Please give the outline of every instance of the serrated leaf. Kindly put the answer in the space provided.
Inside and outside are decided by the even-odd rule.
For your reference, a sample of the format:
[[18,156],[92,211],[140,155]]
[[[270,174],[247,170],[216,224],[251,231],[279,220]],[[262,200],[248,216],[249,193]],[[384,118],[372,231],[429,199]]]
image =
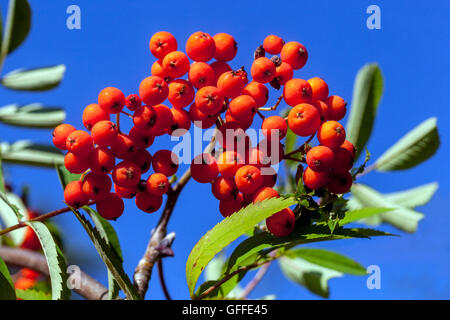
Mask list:
[[351,191],[355,201],[357,201],[357,204],[349,204],[355,206],[365,207],[394,208],[391,211],[378,215],[382,220],[380,221],[386,222],[401,230],[412,233],[416,231],[418,226],[418,222],[425,216],[422,213],[406,208],[390,202],[380,193],[365,185],[359,184],[353,184]]
[[285,257],[281,257],[279,260],[279,264],[283,273],[288,279],[305,287],[312,292],[324,298],[329,298],[329,292],[328,281],[333,278],[338,278],[343,276],[343,273],[334,270],[319,266],[299,258],[292,259]]
[[16,289],[16,293],[17,297],[23,300],[51,300],[51,295],[45,292],[33,289],[22,290],[20,289]]
[[[107,220],[103,218],[93,209],[87,206],[83,207],[83,208],[89,215],[92,219],[96,228],[97,228],[99,232],[102,237],[116,253],[120,259],[123,264],[123,259],[121,250],[119,240],[115,231],[111,224]],[[108,296],[109,300],[113,300],[117,298],[120,289],[111,271],[108,269],[108,283],[109,287]]]
[[57,65],[54,66],[30,69],[21,69],[15,70],[7,74],[0,79],[0,83],[7,88],[20,91],[46,91],[54,88],[58,86],[62,80],[66,69],[65,65]]
[[347,211],[344,218],[339,221],[339,225],[341,226],[358,221],[359,220],[364,219],[385,213],[394,209],[390,208],[381,208],[365,207],[367,208],[356,209],[358,210]]
[[14,104],[5,106],[0,109],[0,122],[10,125],[17,126],[35,128],[53,128],[60,124],[65,120],[66,114],[62,108],[58,107],[45,107],[39,103],[29,104],[30,105],[21,106]]
[[355,160],[357,160],[361,152],[364,148],[370,137],[372,130],[379,102],[380,101],[383,89],[383,80],[381,71],[377,64],[368,64],[359,70],[354,83],[353,95],[349,118],[346,127],[346,136],[349,141],[353,143],[356,149],[356,153]]
[[[22,217],[26,212],[26,208],[20,198],[16,195],[12,193],[5,193],[0,192],[0,217],[2,221],[1,225],[2,224],[5,228],[10,227],[19,223]],[[24,240],[25,234],[25,228],[21,228],[10,232],[8,234],[11,238],[15,246],[20,246]]]
[[338,253],[322,249],[303,248],[301,249],[289,250],[283,255],[289,258],[300,258],[314,264],[330,269],[340,272],[355,275],[366,275],[366,269],[357,262]]
[[8,15],[5,28],[5,34],[1,43],[1,50],[2,56],[5,56],[13,51],[20,46],[20,45],[26,38],[31,28],[31,9],[27,0],[10,0],[9,5],[8,11]]
[[413,188],[408,190],[397,192],[392,193],[384,194],[384,198],[388,200],[389,202],[397,204],[397,205],[409,208],[413,208],[424,205],[429,202],[437,190],[438,188],[438,184],[439,183],[435,182]]
[[52,146],[33,143],[27,140],[21,140],[11,144],[3,142],[0,145],[2,156],[4,162],[28,165],[36,166],[53,167],[56,165],[64,165],[64,157],[61,151]]
[[16,300],[16,296],[13,282],[6,264],[0,256],[0,300]]
[[252,204],[228,217],[218,224],[204,235],[194,247],[189,255],[186,266],[186,273],[188,286],[191,296],[193,296],[196,284],[201,273],[206,266],[214,257],[218,253],[232,242],[253,228],[255,224],[286,208],[295,204],[296,200],[292,198],[285,199],[279,198],[268,199],[256,204]]
[[72,211],[84,228],[94,245],[97,251],[108,269],[112,273],[118,284],[128,299],[133,300],[138,300],[142,299],[136,289],[123,269],[122,260],[117,253],[106,241],[101,235],[97,228],[93,227],[83,214],[73,208]]
[[25,223],[33,229],[39,240],[43,249],[49,269],[52,291],[52,300],[66,300],[70,299],[71,293],[70,289],[67,286],[67,282],[68,276],[66,271],[67,267],[65,259],[60,249],[55,242],[50,232],[42,222],[34,221]]
[[423,162],[431,157],[435,153],[439,146],[439,137],[437,127],[437,118],[431,118],[426,120],[419,125],[404,136],[395,144],[379,157],[375,164],[375,168],[380,171],[405,170],[413,167]]

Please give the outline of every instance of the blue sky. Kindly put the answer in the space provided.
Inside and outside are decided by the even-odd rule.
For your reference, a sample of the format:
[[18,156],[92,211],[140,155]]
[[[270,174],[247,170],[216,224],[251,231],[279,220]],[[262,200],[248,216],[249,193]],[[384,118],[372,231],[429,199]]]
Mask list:
[[[447,231],[450,169],[446,168],[450,154],[447,142],[450,133],[448,99],[450,60],[449,26],[450,4],[446,1],[436,1],[432,6],[422,1],[277,1],[234,1],[217,5],[210,1],[70,1],[30,0],[33,11],[33,28],[25,43],[7,59],[4,72],[23,67],[35,67],[63,63],[68,67],[63,83],[55,90],[45,93],[19,93],[0,89],[1,104],[40,102],[64,107],[68,115],[68,122],[81,128],[81,114],[85,106],[96,101],[98,93],[105,86],[116,86],[127,94],[136,92],[141,80],[148,76],[154,59],[148,49],[148,41],[154,32],[165,30],[175,34],[182,49],[190,34],[200,30],[213,35],[222,31],[233,35],[239,44],[238,56],[232,63],[233,67],[245,66],[249,71],[253,51],[268,34],[276,34],[288,41],[295,40],[304,44],[309,52],[308,64],[295,75],[301,78],[320,76],[327,81],[332,92],[350,101],[354,78],[358,69],[368,62],[379,62],[385,81],[385,89],[372,136],[368,146],[375,159],[399,138],[422,121],[435,115],[438,119],[441,146],[434,158],[409,171],[390,173],[372,173],[361,180],[383,192],[401,190],[434,181],[439,181],[439,190],[431,203],[419,209],[426,215],[416,234],[405,234],[385,225],[383,230],[399,233],[401,237],[366,240],[349,240],[320,244],[314,247],[328,248],[354,258],[364,265],[375,264],[381,266],[382,290],[367,290],[365,278],[348,276],[330,281],[332,299],[449,299],[450,279],[448,272],[450,242]],[[186,257],[198,239],[221,219],[217,202],[210,194],[209,185],[201,185],[191,181],[182,194],[168,229],[178,233],[174,245],[175,257],[165,260],[165,270],[169,289],[175,299],[189,298],[184,274]],[[150,215],[138,211],[132,202],[127,202],[127,211],[114,225],[120,237],[125,260],[125,269],[131,275],[147,244],[150,231],[157,222],[160,212]],[[17,190],[25,183],[31,187],[31,205],[47,212],[62,206],[63,195],[55,171],[10,165],[5,168]],[[106,285],[106,272],[93,247],[74,217],[69,215],[57,219],[66,234],[69,263],[78,264]],[[314,295],[284,279],[276,265],[270,271],[251,297],[275,293],[279,299],[315,299]],[[14,128],[1,125],[0,130],[1,141],[31,139],[49,144],[51,131]],[[81,7],[81,30],[67,30],[66,25],[66,9],[71,3]],[[366,7],[375,3],[381,7],[381,30],[366,29]],[[155,273],[147,298],[162,300],[163,296]],[[166,137],[157,140],[150,149],[152,153],[172,142]],[[272,91],[271,101],[275,100],[279,93]],[[3,15],[6,1],[2,1]]]

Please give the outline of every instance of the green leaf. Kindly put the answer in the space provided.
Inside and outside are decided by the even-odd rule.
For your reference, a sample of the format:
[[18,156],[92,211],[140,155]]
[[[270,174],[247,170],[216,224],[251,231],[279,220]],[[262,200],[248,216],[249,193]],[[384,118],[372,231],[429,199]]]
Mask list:
[[21,140],[11,144],[9,144],[4,142],[0,144],[1,151],[4,162],[28,165],[36,166],[53,167],[56,165],[64,165],[64,157],[61,151],[51,146],[33,143],[27,140]]
[[[21,199],[16,195],[12,193],[0,193],[0,217],[3,223],[2,224],[5,228],[10,227],[19,223],[22,218],[23,214],[26,213],[26,208],[23,203]],[[11,238],[15,246],[20,246],[24,240],[25,234],[25,228],[22,228],[9,232],[8,234]]]
[[424,205],[429,202],[437,190],[438,188],[438,183],[434,182],[411,189],[403,191],[386,194],[384,194],[384,198],[388,200],[389,202],[397,204],[397,205],[409,208],[413,208]]
[[118,284],[128,299],[133,300],[140,300],[141,298],[136,289],[123,269],[122,260],[118,254],[106,241],[102,236],[97,228],[93,227],[83,214],[76,210],[72,209],[73,212],[86,231],[100,256],[110,272],[111,272]]
[[283,255],[292,258],[300,258],[314,264],[330,269],[344,273],[355,275],[366,275],[367,273],[365,268],[355,261],[342,255],[328,250],[307,248],[300,249],[290,250]]
[[53,128],[65,121],[66,113],[62,108],[56,107],[45,107],[38,103],[28,104],[30,105],[21,106],[14,104],[5,106],[0,109],[0,122],[11,125],[16,126],[36,128]]
[[9,271],[4,261],[0,258],[0,300],[16,300],[16,296],[13,282],[10,275]]
[[32,228],[38,237],[44,252],[47,262],[49,268],[52,291],[52,300],[65,300],[70,299],[71,292],[67,285],[68,276],[66,271],[67,267],[65,259],[60,249],[55,242],[50,232],[42,222],[34,221],[25,223]]
[[[93,221],[95,226],[99,232],[102,237],[111,248],[111,249],[115,251],[117,255],[121,260],[123,264],[123,259],[121,250],[119,240],[115,231],[111,224],[105,219],[100,216],[96,211],[86,205],[83,209],[89,214]],[[109,300],[113,300],[117,298],[119,291],[119,287],[111,271],[108,269],[108,281],[109,289],[108,294]]]
[[62,80],[66,69],[65,65],[57,65],[48,67],[29,69],[22,69],[16,70],[5,75],[0,81],[2,85],[10,89],[21,91],[46,91],[54,88],[58,86]]
[[251,204],[225,219],[204,235],[195,246],[192,250],[188,258],[186,266],[186,273],[188,286],[191,296],[194,294],[196,284],[201,273],[206,266],[213,258],[213,257],[232,242],[253,228],[256,224],[287,207],[294,205],[297,201],[293,198],[284,199],[280,198],[272,198],[256,204]]
[[9,4],[7,21],[6,22],[5,32],[3,40],[1,50],[1,56],[5,56],[13,51],[20,46],[20,45],[26,38],[31,28],[31,9],[27,0],[10,0]]
[[375,164],[375,168],[380,171],[402,170],[411,168],[423,162],[432,156],[438,148],[440,143],[437,127],[437,118],[429,118],[423,122],[404,136],[395,144],[379,157]]
[[51,295],[48,293],[41,291],[33,289],[22,290],[20,289],[16,289],[16,293],[17,297],[23,300],[51,300]]
[[70,182],[79,180],[81,176],[81,174],[73,174],[68,171],[65,167],[64,165],[56,165],[55,167],[61,184],[64,191],[65,188]]
[[367,208],[363,208],[351,211],[347,211],[344,218],[343,219],[339,221],[339,225],[342,226],[359,220],[374,216],[393,210],[392,208],[383,208],[365,207]]
[[324,298],[329,298],[329,292],[328,281],[333,278],[338,278],[343,276],[343,273],[314,264],[300,258],[293,259],[285,257],[281,257],[279,260],[279,264],[283,273],[288,279],[305,287],[312,292]]
[[377,111],[378,105],[382,95],[383,89],[383,79],[380,68],[377,64],[368,64],[359,70],[354,83],[353,96],[350,113],[346,127],[346,136],[349,141],[353,143],[356,149],[356,155],[355,160],[358,158],[368,141],[371,135],[372,130]]
[[360,184],[353,184],[351,191],[355,201],[357,201],[357,205],[353,204],[353,207],[369,207],[390,208],[394,208],[391,211],[377,215],[381,218],[381,222],[386,222],[401,230],[412,233],[416,231],[418,226],[418,222],[424,217],[422,213],[406,208],[390,202],[381,194],[368,186]]

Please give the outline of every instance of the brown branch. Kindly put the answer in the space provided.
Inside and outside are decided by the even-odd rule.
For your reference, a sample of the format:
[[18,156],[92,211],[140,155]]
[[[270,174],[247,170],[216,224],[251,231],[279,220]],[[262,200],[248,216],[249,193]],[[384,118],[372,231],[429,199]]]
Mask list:
[[[191,177],[190,167],[183,175],[174,188],[168,191],[168,198],[160,219],[156,227],[152,233],[145,252],[135,269],[134,276],[134,283],[140,295],[144,297],[148,289],[148,283],[149,283],[154,265],[158,260],[164,257],[164,254],[161,249],[161,243],[166,236],[167,230],[167,226],[180,194],[183,189]],[[216,138],[218,131],[217,128],[208,146],[204,152],[209,153],[214,149],[216,142]]]
[[240,298],[241,299],[247,299],[248,296],[260,282],[264,276],[267,272],[272,262],[272,261],[269,262],[263,265],[254,277],[247,285],[244,289]]
[[[61,214],[64,213],[71,211],[70,207],[65,207],[42,215],[40,215],[32,219],[25,221],[20,222],[17,224],[9,227],[2,230],[0,230],[0,236],[1,236],[10,232],[27,226],[25,222],[44,221]],[[86,205],[90,206],[96,203],[95,202],[91,202]]]
[[[37,252],[30,250],[6,247],[0,246],[0,257],[4,260],[7,265],[16,267],[33,269],[48,277],[49,273],[48,265],[45,256]],[[98,300],[107,299],[108,289],[96,280],[81,271],[80,272],[81,281],[79,281],[80,287],[72,289],[87,300]]]
[[163,266],[163,260],[161,259],[159,259],[157,263],[158,265],[158,272],[161,285],[162,288],[165,296],[166,298],[166,300],[172,300],[167,287],[165,280]]

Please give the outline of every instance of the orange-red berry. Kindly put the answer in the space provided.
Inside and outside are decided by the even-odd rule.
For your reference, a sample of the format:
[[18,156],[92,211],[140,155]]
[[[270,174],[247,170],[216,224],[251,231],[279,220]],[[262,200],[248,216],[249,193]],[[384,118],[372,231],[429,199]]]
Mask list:
[[123,214],[124,210],[124,202],[118,193],[109,192],[103,200],[98,201],[96,204],[96,208],[100,216],[108,220],[115,220]]
[[297,135],[305,137],[313,134],[319,129],[321,121],[319,111],[313,106],[309,104],[303,103],[298,105],[291,109],[288,116],[288,124],[290,129]]
[[314,100],[310,102],[319,112],[321,120],[324,121],[330,120],[330,109],[328,105],[324,102],[320,100]]
[[269,96],[269,91],[267,87],[263,84],[255,81],[251,81],[243,90],[241,94],[250,96],[255,100],[257,108],[262,107],[267,103]]
[[105,199],[109,195],[112,185],[111,179],[108,175],[104,174],[99,175],[91,172],[86,175],[82,181],[82,190],[91,200],[98,201]]
[[295,225],[295,215],[290,208],[286,208],[266,219],[266,225],[268,230],[274,235],[278,237],[283,237],[287,236],[293,232]]
[[183,108],[189,105],[194,100],[195,94],[194,88],[192,86],[188,81],[181,79],[177,79],[169,84],[169,92],[168,99],[171,104],[175,107],[179,108]]
[[130,94],[126,99],[126,106],[130,111],[134,111],[142,105],[142,102],[140,98],[137,94]]
[[89,156],[78,156],[70,152],[68,152],[64,157],[64,164],[66,169],[70,172],[74,174],[80,174],[84,172],[89,169],[90,164],[89,161]]
[[310,84],[312,91],[312,100],[319,100],[324,101],[327,99],[329,92],[328,85],[322,78],[316,77],[309,79],[308,82]]
[[115,184],[114,185],[114,191],[121,197],[127,199],[131,199],[135,197],[137,193],[137,188],[135,187],[127,188],[121,187]]
[[287,124],[285,119],[279,116],[273,116],[265,118],[262,124],[262,131],[264,135],[267,139],[276,138],[279,140],[283,139],[286,136],[287,132]]
[[264,179],[259,168],[251,165],[245,165],[240,168],[236,171],[235,180],[238,190],[244,194],[252,194],[258,189],[262,186]]
[[347,110],[346,108],[347,104],[344,99],[338,96],[331,96],[326,99],[326,102],[330,109],[330,115],[329,120],[339,121],[340,120],[345,116]]
[[189,37],[186,44],[186,53],[191,59],[195,61],[206,62],[210,60],[214,57],[216,48],[214,39],[208,34],[204,32],[198,31],[200,32],[196,32]]
[[346,149],[351,152],[353,158],[355,158],[356,153],[356,149],[355,147],[350,141],[346,140],[345,140],[341,146],[342,148]]
[[130,161],[131,161],[137,165],[140,169],[142,174],[148,172],[151,166],[152,161],[152,157],[150,153],[147,150],[143,149],[139,149]]
[[229,61],[233,59],[236,55],[237,51],[237,44],[234,38],[230,35],[226,33],[219,33],[214,36],[213,39],[215,43],[215,53],[214,58],[219,61]]
[[151,75],[159,77],[165,80],[166,83],[170,83],[172,80],[167,71],[168,70],[164,70],[162,64],[162,60],[157,60],[152,64],[151,71]]
[[195,88],[199,89],[206,86],[214,86],[216,83],[216,78],[214,69],[208,64],[203,62],[194,62],[190,67],[188,74],[188,78],[190,82]]
[[257,105],[255,101],[251,96],[245,95],[240,95],[232,100],[229,104],[229,111],[233,117],[241,121],[246,121],[250,118],[253,118],[257,110]]
[[211,127],[215,124],[218,117],[218,115],[216,114],[206,114],[200,111],[195,103],[193,103],[190,108],[189,111],[189,115],[191,120],[194,124],[196,126],[200,128],[206,129]]
[[131,188],[137,186],[141,178],[141,172],[138,166],[132,162],[127,160],[124,160],[115,166],[112,173],[112,177],[115,184],[122,187],[127,188]]
[[334,163],[332,167],[334,172],[346,172],[350,170],[353,166],[354,158],[351,152],[343,147],[340,147],[334,151]]
[[183,52],[179,51],[173,51],[165,56],[162,62],[163,69],[170,77],[175,78],[181,77],[187,73],[189,69],[190,65],[189,59]]
[[192,161],[190,166],[192,178],[196,181],[200,183],[208,183],[213,181],[217,177],[219,173],[216,159],[212,155],[205,153],[203,153],[196,156]]
[[169,91],[168,85],[164,79],[160,77],[156,76],[151,76],[144,79],[140,84],[139,91],[139,95],[142,101],[148,106],[152,106],[163,102],[168,97]]
[[156,33],[151,37],[149,45],[151,53],[158,59],[162,59],[169,53],[177,50],[177,42],[175,37],[169,32],[162,31]]
[[122,91],[116,88],[112,87],[107,87],[101,91],[98,97],[98,103],[101,108],[107,112],[111,114],[116,114],[122,111],[126,103],[126,99]]
[[91,135],[94,143],[101,147],[108,147],[112,145],[116,140],[119,133],[118,129],[116,124],[108,120],[104,120],[96,123],[92,128]]
[[156,121],[154,125],[149,131],[149,133],[155,136],[160,136],[164,134],[169,132],[174,123],[174,120],[172,112],[170,108],[165,105],[161,104],[160,104],[153,106],[153,107],[156,114]]
[[232,198],[236,198],[239,192],[236,185],[234,177],[229,177],[229,178],[221,176],[218,176],[213,182],[211,186],[212,192],[215,198],[219,200],[227,200]]
[[159,150],[153,155],[152,164],[154,171],[158,173],[161,173],[169,177],[175,174],[178,168],[179,162],[178,156],[170,150]]
[[283,62],[278,66],[276,67],[276,71],[274,79],[279,85],[284,85],[290,80],[293,78],[294,72],[292,68],[288,63],[284,62]]
[[147,213],[151,213],[155,212],[161,207],[163,198],[161,197],[163,196],[158,196],[152,195],[147,192],[141,192],[136,195],[135,203],[136,201],[136,206],[141,210]]
[[329,173],[327,172],[317,172],[312,170],[312,169],[308,167],[304,170],[303,175],[303,181],[305,186],[312,190],[316,190],[324,187],[328,184],[329,180]]
[[52,134],[52,140],[54,145],[59,149],[63,150],[67,150],[66,142],[68,137],[70,133],[76,131],[76,128],[69,124],[59,124],[54,130]]
[[198,90],[195,99],[195,104],[199,110],[203,113],[207,115],[217,114],[222,108],[224,100],[220,90],[218,88],[211,86],[207,86]]
[[254,82],[255,81],[261,83],[268,83],[273,80],[275,76],[276,70],[275,64],[269,59],[265,57],[261,57],[255,60],[254,59],[251,69],[251,74]]
[[335,121],[325,121],[320,127],[317,133],[317,136],[320,143],[321,144],[330,148],[334,150],[337,149],[344,143],[346,136],[344,127],[339,123]]
[[115,165],[115,157],[113,153],[110,149],[106,148],[97,147],[90,153],[89,158],[89,166],[92,171],[97,174],[106,174],[112,171]]
[[330,179],[327,186],[329,192],[337,194],[343,194],[349,192],[353,183],[353,179],[350,173],[348,172],[334,172],[330,175]]
[[210,64],[210,65],[214,72],[215,79],[212,85],[216,85],[219,78],[222,74],[227,72],[232,71],[232,69],[226,62],[222,61],[216,61]]
[[67,137],[66,143],[66,147],[68,151],[80,156],[85,156],[89,154],[92,150],[94,145],[93,144],[93,140],[90,134],[81,130],[77,130],[70,133]]
[[308,53],[305,47],[301,44],[297,42],[293,41],[285,44],[284,45],[280,53],[281,60],[291,65],[291,67],[295,70],[302,68],[305,65],[308,58]]
[[307,152],[306,159],[308,166],[314,171],[319,172],[323,172],[328,170],[333,167],[335,160],[335,155],[332,149],[325,146],[316,146],[311,149]]
[[284,87],[283,92],[283,96],[286,103],[291,106],[295,106],[301,103],[310,103],[312,95],[312,90],[310,84],[306,80],[300,79],[292,79],[287,81]]
[[236,71],[229,71],[221,74],[217,81],[217,87],[220,91],[223,96],[231,99],[236,97],[240,95],[245,86],[247,82],[246,73],[244,76],[242,72]]
[[120,134],[119,134],[114,142],[111,146],[111,150],[115,156],[116,157],[120,159],[131,159],[136,153],[137,149],[135,141],[127,135],[122,133]]
[[82,181],[73,181],[68,184],[67,185],[64,191],[64,198],[66,203],[70,206],[75,208],[79,208],[83,206],[88,204],[89,200],[89,196],[85,194],[82,189]]
[[284,42],[282,38],[275,35],[269,35],[264,39],[263,43],[263,47],[266,52],[273,55],[279,54],[283,48]]
[[157,120],[157,116],[155,108],[152,106],[141,106],[134,112],[133,116],[133,120],[134,126],[138,129],[143,131],[152,129],[155,124]]
[[238,211],[243,208],[244,198],[242,194],[238,194],[235,198],[220,201],[219,206],[219,210],[223,217],[227,217]]
[[97,123],[101,121],[108,120],[110,120],[110,113],[101,108],[98,104],[90,104],[84,109],[82,117],[82,121],[84,126],[90,131],[92,130],[93,126]]
[[147,188],[146,188],[148,192],[149,193],[155,196],[161,196],[166,193],[169,189],[170,185],[169,181],[166,175],[159,173],[155,173],[151,175],[150,175],[147,181]]
[[261,202],[261,201],[272,198],[278,198],[279,196],[278,192],[274,189],[271,187],[261,187],[261,188],[257,190],[254,194],[252,199],[253,203]]
[[241,156],[237,152],[233,151],[224,151],[219,157],[217,163],[219,172],[222,176],[230,178],[235,176],[236,172],[244,163],[244,161]]
[[170,126],[169,134],[173,136],[181,136],[185,134],[190,129],[191,125],[191,120],[189,114],[186,110],[179,108],[175,108],[175,107],[170,109],[172,113],[174,122],[173,123],[171,127]]
[[151,134],[149,130],[141,130],[134,126],[135,127],[132,127],[129,133],[129,137],[134,141],[135,141],[137,148],[141,149],[145,149],[149,147],[153,144],[154,140],[154,136]]

